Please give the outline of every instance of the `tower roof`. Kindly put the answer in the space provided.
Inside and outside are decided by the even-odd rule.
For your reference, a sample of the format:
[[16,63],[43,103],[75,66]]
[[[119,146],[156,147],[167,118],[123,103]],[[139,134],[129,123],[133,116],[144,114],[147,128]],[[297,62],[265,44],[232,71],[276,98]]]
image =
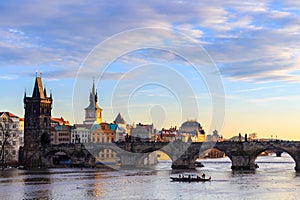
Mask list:
[[43,89],[41,77],[36,77],[34,89],[32,95],[33,98],[42,98],[40,99],[46,98],[45,95],[45,93]]
[[122,117],[120,113],[118,113],[118,114],[115,120],[114,120],[116,124],[126,124],[126,122],[123,117]]

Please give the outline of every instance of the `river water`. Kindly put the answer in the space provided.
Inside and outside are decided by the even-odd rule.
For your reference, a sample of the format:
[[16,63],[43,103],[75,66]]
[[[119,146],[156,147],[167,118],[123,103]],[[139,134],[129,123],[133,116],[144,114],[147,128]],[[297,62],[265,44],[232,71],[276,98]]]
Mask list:
[[141,170],[129,170],[113,171],[101,169],[55,169],[31,171],[12,169],[8,169],[0,173],[0,200],[10,199],[14,200],[19,199],[106,199],[110,200],[117,199],[135,199],[139,200],[144,199],[249,199],[300,199],[300,176],[294,170],[294,161],[287,154],[283,154],[282,157],[268,156],[262,157],[258,157],[257,162],[260,167],[254,172],[232,172],[230,168],[231,164],[228,158],[201,160],[205,166],[189,172],[205,173],[207,177],[211,176],[213,181],[202,183],[187,183],[171,182],[169,176],[175,176],[185,171],[177,171],[171,170],[171,161],[163,161],[157,164],[153,169]]

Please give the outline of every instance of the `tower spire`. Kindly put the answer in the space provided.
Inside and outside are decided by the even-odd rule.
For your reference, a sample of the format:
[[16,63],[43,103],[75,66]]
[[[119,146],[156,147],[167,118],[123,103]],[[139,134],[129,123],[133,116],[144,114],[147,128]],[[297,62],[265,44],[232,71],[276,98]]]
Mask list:
[[94,96],[95,94],[95,81],[93,77],[93,81],[92,92]]
[[102,119],[102,110],[99,106],[97,102],[98,100],[96,87],[95,89],[95,81],[93,80],[92,88],[90,94],[90,101],[89,106],[85,108],[85,119],[84,124],[92,124],[96,122],[97,123],[101,123]]

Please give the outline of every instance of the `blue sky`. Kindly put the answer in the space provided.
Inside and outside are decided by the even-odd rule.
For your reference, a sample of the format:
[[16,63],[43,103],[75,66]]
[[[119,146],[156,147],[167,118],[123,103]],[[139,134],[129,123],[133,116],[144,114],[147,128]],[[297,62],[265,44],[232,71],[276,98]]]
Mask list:
[[[20,116],[24,115],[22,100],[25,89],[31,95],[36,71],[42,71],[42,76],[48,90],[52,89],[54,98],[53,116],[63,117],[73,122],[81,122],[83,118],[83,109],[88,105],[89,91],[94,77],[98,90],[100,105],[104,110],[104,121],[112,121],[118,112],[124,113],[125,119],[131,123],[136,122],[153,123],[158,127],[178,126],[187,119],[198,119],[208,133],[215,127],[226,137],[242,133],[256,132],[261,137],[275,137],[287,139],[300,139],[300,92],[300,3],[291,0],[281,1],[196,1],[73,1],[29,1],[23,2],[11,0],[0,2],[0,79],[1,89],[0,110],[12,112]],[[222,125],[212,122],[213,109],[211,85],[202,74],[197,73],[189,61],[209,58],[220,74],[225,96],[225,115]],[[128,41],[142,41],[146,48],[132,50],[110,60],[110,64],[104,68],[89,68],[89,62],[109,58],[123,45],[134,46],[125,39],[117,42],[118,37],[125,32],[146,27],[153,27],[171,31],[167,34],[153,33],[142,35],[133,31]],[[188,46],[179,43],[174,32],[178,32],[194,41],[204,53],[200,56],[189,50]],[[149,48],[153,43],[168,46],[181,45],[188,59],[175,52],[158,49]],[[76,97],[77,83],[84,79],[85,90],[80,90],[80,95]],[[100,52],[96,50],[107,40],[113,46]]]

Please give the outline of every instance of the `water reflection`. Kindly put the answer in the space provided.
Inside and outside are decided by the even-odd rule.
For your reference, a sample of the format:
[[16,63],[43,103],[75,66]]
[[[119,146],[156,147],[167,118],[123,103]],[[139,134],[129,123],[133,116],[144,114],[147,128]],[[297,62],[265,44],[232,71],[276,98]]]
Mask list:
[[97,173],[96,175],[95,173],[94,179],[94,183],[92,185],[92,196],[95,197],[101,197],[103,193],[102,188],[103,182],[102,184],[103,178],[101,173]]
[[37,171],[26,171],[23,177],[24,189],[24,198],[27,199],[37,198],[38,199],[51,199],[52,197],[50,187],[49,187],[52,182],[48,170],[44,171],[39,170]]
[[13,169],[0,172],[0,199],[70,199],[74,200],[79,199],[150,199],[199,199],[199,195],[204,199],[242,199],[250,197],[249,199],[276,199],[280,198],[285,199],[299,194],[300,190],[299,178],[300,173],[296,173],[293,169],[294,164],[284,157],[280,158],[275,158],[279,163],[273,162],[271,157],[264,157],[260,163],[261,167],[255,171],[234,171],[230,170],[231,164],[222,160],[218,163],[217,160],[206,160],[202,163],[206,166],[192,171],[200,174],[204,173],[208,176],[212,176],[212,181],[208,183],[185,183],[171,182],[169,178],[171,174],[189,172],[185,170],[171,170],[171,162],[166,162],[158,163],[154,170],[146,169],[148,170],[137,169],[118,171],[113,171],[97,169],[56,169],[29,171]]

